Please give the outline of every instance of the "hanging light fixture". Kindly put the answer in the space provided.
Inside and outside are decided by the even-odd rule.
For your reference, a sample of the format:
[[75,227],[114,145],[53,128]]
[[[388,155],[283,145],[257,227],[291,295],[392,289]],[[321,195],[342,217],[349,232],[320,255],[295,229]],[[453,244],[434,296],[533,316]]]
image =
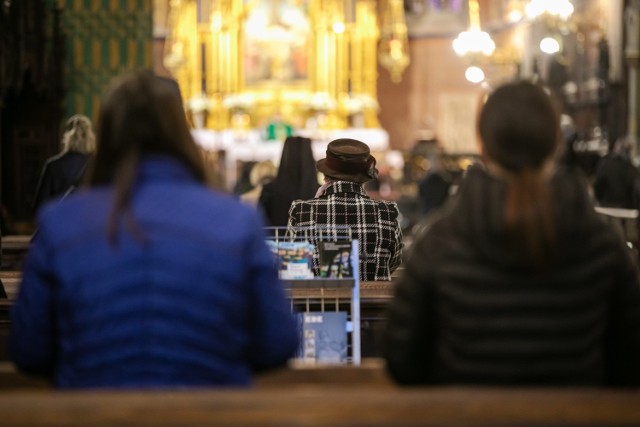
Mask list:
[[[461,32],[453,42],[453,48],[456,54],[461,57],[470,57],[472,62],[476,62],[477,55],[489,56],[493,53],[496,47],[495,43],[489,34],[481,30],[480,21],[479,4],[477,0],[469,0],[468,4],[469,10],[469,30]],[[478,83],[484,80],[484,72],[476,65],[468,68],[465,74],[468,80],[474,83]]]
[[472,83],[479,83],[485,80],[485,75],[483,71],[480,67],[475,66],[471,66],[466,69],[465,75],[466,79]]
[[570,19],[574,11],[574,7],[570,0],[530,0],[525,7],[525,13],[528,19],[543,27],[545,34],[540,42],[540,49],[543,53],[552,55],[561,51],[561,47],[562,34],[567,34],[570,27]]
[[560,44],[557,39],[553,37],[547,36],[542,39],[540,43],[540,50],[544,53],[552,55],[560,51]]
[[381,19],[380,39],[378,52],[380,64],[389,71],[392,81],[396,83],[401,81],[403,72],[409,64],[408,39],[407,30],[404,13],[403,2],[400,0],[386,0],[383,7],[384,12]]
[[574,7],[570,0],[531,0],[525,7],[525,13],[529,19],[535,19],[545,14],[559,18],[563,20],[567,20],[571,16],[574,11]]
[[481,30],[480,25],[479,5],[477,0],[469,0],[469,15],[470,25],[468,30],[460,33],[457,38],[453,41],[453,48],[458,56],[481,53],[487,56],[491,55],[495,49],[495,44],[488,33]]

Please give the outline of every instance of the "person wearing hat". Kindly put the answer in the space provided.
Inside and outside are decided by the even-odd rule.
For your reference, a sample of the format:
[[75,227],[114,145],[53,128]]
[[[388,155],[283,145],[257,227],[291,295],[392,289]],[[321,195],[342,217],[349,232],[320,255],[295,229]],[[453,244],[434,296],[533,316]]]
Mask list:
[[[296,236],[296,230],[323,229],[345,226],[350,228],[352,238],[359,241],[360,258],[359,263],[361,280],[374,281],[391,279],[391,273],[401,264],[402,242],[402,233],[398,219],[400,214],[395,202],[370,199],[362,185],[368,181],[377,178],[376,160],[370,153],[369,147],[361,141],[346,138],[342,138],[329,142],[326,152],[326,158],[316,161],[316,169],[325,175],[325,183],[318,191],[315,198],[308,200],[297,200],[293,202],[289,211],[288,227],[291,235]],[[319,233],[309,239],[317,246]],[[317,266],[317,257],[314,261]]]

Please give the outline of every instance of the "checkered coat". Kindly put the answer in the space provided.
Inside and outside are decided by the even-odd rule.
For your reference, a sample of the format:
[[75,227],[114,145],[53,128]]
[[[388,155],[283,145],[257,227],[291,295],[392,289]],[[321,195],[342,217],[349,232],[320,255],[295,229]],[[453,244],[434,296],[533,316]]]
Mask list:
[[[398,221],[399,213],[397,205],[393,202],[374,200],[369,197],[361,184],[344,181],[337,181],[330,184],[322,196],[309,200],[297,200],[292,203],[289,213],[289,233],[295,236],[296,232],[301,233],[294,227],[317,229],[324,227],[331,231],[331,227],[349,226],[352,238],[359,240],[360,262],[360,280],[390,280],[391,274],[401,263],[402,241],[402,232]],[[318,235],[311,233],[309,240],[317,245]],[[314,262],[317,267],[317,255]]]

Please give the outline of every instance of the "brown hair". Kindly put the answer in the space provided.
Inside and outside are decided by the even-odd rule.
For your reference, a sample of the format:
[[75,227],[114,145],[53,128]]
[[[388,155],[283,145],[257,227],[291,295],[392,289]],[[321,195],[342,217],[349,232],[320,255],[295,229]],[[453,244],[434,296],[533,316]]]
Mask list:
[[514,241],[539,266],[546,266],[553,255],[555,240],[554,221],[545,167],[554,156],[560,141],[560,126],[559,112],[550,95],[542,88],[529,82],[522,81],[507,84],[500,87],[489,96],[480,114],[478,128],[485,154],[490,162],[494,163],[504,171],[507,177],[508,185],[505,207],[505,221]]
[[115,241],[118,220],[121,215],[125,215],[132,231],[137,232],[129,210],[130,197],[138,165],[143,156],[147,154],[158,154],[170,156],[178,160],[188,168],[198,181],[205,183],[207,179],[201,150],[196,145],[190,133],[184,112],[179,87],[175,81],[157,76],[147,71],[135,71],[115,79],[103,98],[97,128],[98,146],[95,161],[89,173],[89,185],[115,185],[115,196],[108,228],[109,237]]

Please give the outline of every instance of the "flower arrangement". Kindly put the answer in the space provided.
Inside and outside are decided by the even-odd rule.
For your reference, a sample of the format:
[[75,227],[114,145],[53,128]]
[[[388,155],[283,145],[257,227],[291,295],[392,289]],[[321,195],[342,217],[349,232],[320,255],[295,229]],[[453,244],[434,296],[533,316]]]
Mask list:
[[359,101],[362,105],[362,109],[364,110],[368,110],[379,111],[380,107],[378,101],[373,97],[367,94],[355,94],[354,97],[359,100]]
[[348,114],[356,114],[361,112],[364,110],[364,106],[362,100],[355,96],[351,96],[346,98],[343,104],[344,108]]
[[256,101],[255,96],[249,93],[236,93],[225,96],[222,102],[222,106],[227,109],[233,111],[240,111],[244,112],[254,106]]
[[213,106],[213,102],[210,97],[207,96],[206,93],[201,93],[189,99],[186,103],[187,109],[195,113],[207,111],[211,110]]
[[350,114],[357,114],[362,112],[366,110],[370,110],[379,111],[379,105],[376,99],[369,95],[363,94],[353,94],[344,101],[343,105],[345,110]]
[[334,110],[337,106],[337,102],[326,92],[315,92],[310,95],[307,101],[307,106],[310,110],[319,111],[327,111]]

